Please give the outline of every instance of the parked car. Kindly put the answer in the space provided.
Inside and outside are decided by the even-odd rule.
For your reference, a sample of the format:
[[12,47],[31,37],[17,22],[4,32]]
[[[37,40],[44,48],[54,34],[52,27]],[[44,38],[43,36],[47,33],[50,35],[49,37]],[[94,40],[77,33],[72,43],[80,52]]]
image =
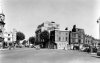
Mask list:
[[97,56],[100,56],[100,46],[97,50]]
[[97,53],[97,48],[95,47],[92,48],[93,52],[93,53]]
[[97,56],[100,56],[100,50],[98,53],[97,51]]
[[31,47],[32,48],[36,48],[33,44]]
[[29,48],[29,45],[26,45],[24,46]]
[[81,51],[86,52],[88,51],[89,47],[83,47],[82,46]]
[[84,44],[81,49],[81,51],[86,52],[88,52],[88,54],[91,50],[89,45],[88,44]]
[[17,48],[22,48],[22,46],[20,45],[16,45]]

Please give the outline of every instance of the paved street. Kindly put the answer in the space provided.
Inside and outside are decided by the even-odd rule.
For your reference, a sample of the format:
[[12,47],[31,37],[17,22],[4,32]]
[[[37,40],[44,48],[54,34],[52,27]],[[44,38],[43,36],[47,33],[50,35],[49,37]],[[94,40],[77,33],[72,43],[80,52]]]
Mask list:
[[32,48],[20,48],[22,49],[8,50],[0,51],[0,60],[1,62],[0,63],[100,63],[100,58],[98,57],[94,54],[90,54],[83,52],[69,50],[65,51],[66,50],[52,50],[54,49],[50,50],[46,49],[36,50]]

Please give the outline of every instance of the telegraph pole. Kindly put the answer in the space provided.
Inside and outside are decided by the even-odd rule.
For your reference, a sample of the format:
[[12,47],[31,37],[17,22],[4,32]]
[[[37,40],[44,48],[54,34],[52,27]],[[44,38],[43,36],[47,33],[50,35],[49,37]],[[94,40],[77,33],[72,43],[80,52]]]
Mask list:
[[100,16],[99,19],[98,18],[97,23],[99,23],[99,41],[100,39]]

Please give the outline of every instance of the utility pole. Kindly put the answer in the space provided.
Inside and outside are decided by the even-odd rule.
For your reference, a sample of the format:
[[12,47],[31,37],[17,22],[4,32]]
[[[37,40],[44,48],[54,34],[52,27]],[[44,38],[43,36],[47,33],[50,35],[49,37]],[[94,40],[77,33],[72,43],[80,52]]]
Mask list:
[[99,41],[100,39],[100,16],[99,19],[98,18],[97,23],[99,23]]

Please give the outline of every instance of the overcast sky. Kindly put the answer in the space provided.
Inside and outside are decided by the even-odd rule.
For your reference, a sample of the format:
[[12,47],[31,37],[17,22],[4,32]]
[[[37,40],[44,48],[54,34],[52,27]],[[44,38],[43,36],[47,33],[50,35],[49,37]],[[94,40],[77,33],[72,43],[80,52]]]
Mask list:
[[100,15],[100,10],[99,3],[100,5],[100,0],[1,0],[1,3],[3,4],[0,5],[2,8],[5,15],[6,15],[5,20],[6,25],[5,26],[6,31],[10,31],[14,28],[15,28],[19,31],[22,31],[26,36],[27,39],[30,36],[34,36],[35,34],[36,27],[40,24],[46,21],[54,21],[59,24],[60,24],[61,31],[62,30],[64,30],[66,26],[67,27],[68,27],[70,31],[75,23],[78,29],[79,28],[83,28],[85,31],[85,33],[91,35],[96,38],[99,38],[99,26],[96,22],[97,18],[98,19]]

